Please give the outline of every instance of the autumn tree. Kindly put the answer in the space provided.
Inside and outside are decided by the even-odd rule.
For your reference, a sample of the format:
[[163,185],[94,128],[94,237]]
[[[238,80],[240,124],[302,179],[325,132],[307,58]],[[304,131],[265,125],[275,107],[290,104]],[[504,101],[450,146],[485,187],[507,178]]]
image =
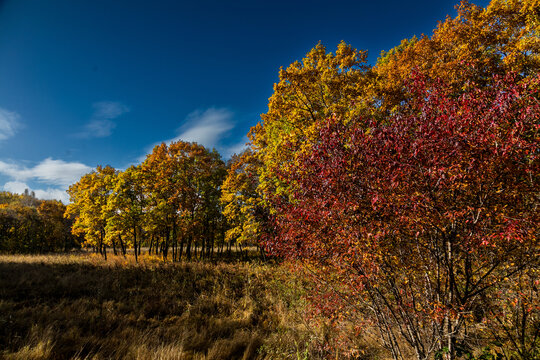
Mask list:
[[153,151],[148,155],[142,165],[142,169],[146,186],[148,198],[148,216],[146,226],[153,230],[158,238],[167,237],[163,247],[163,256],[166,260],[168,250],[170,243],[170,232],[174,222],[176,225],[176,214],[171,198],[175,191],[173,187],[175,179],[173,176],[175,171],[168,152],[168,146],[163,143],[154,147]]
[[347,123],[335,118],[320,130],[320,141],[302,156],[293,171],[281,172],[281,180],[294,182],[295,190],[290,198],[274,196],[276,237],[268,237],[268,247],[275,253],[286,258],[300,260],[325,290],[318,300],[321,307],[330,311],[339,319],[349,312],[371,313],[380,330],[380,337],[396,359],[408,357],[402,343],[407,343],[419,359],[426,359],[438,350],[445,358],[452,359],[472,341],[467,336],[475,322],[486,320],[482,298],[510,282],[539,257],[538,198],[540,174],[539,141],[540,106],[538,96],[538,78],[532,83],[519,83],[517,75],[494,78],[491,88],[470,86],[467,91],[456,98],[451,87],[440,84],[431,87],[425,77],[416,76],[408,91],[415,95],[406,112],[383,123],[376,120],[357,119]]
[[490,86],[493,74],[504,75],[511,71],[524,78],[536,75],[540,69],[540,15],[538,11],[540,4],[539,0],[493,0],[485,9],[463,0],[457,8],[458,13],[455,18],[449,17],[438,25],[431,37],[423,35],[419,38],[415,37],[404,40],[397,46],[387,52],[383,52],[370,73],[370,85],[366,87],[366,92],[378,102],[378,106],[372,109],[373,113],[383,117],[394,111],[412,94],[407,93],[406,81],[413,70],[420,71],[431,79],[445,79],[455,92],[461,92],[467,85]]
[[57,200],[49,200],[47,201],[42,201],[37,208],[37,211],[41,219],[42,226],[39,235],[42,240],[44,248],[48,251],[67,251],[75,245],[73,237],[71,233],[71,221],[63,217],[67,207],[61,202]]
[[316,141],[319,129],[329,116],[336,114],[348,118],[359,111],[359,107],[351,107],[363,94],[366,53],[357,50],[343,42],[338,45],[335,55],[327,52],[325,47],[320,43],[308,53],[302,61],[296,61],[286,69],[280,69],[278,83],[274,84],[274,92],[269,101],[268,112],[261,115],[262,122],[252,128],[249,134],[252,148],[262,165],[259,169],[259,191],[266,200],[266,195],[275,192],[287,192],[287,185],[277,180],[276,173],[277,168],[286,168],[293,163],[304,147]]
[[165,238],[164,251],[163,257],[167,258],[167,249],[171,244],[173,252],[173,260],[180,259],[185,248],[185,255],[189,260],[192,255],[192,244],[200,240],[200,245],[213,244],[215,234],[210,234],[213,228],[211,223],[213,219],[220,215],[219,206],[220,189],[225,173],[224,164],[216,150],[210,151],[203,146],[196,143],[178,141],[168,145],[164,143],[155,147],[152,153],[148,155],[142,167],[147,182],[149,217],[155,222]]
[[74,219],[73,233],[84,235],[86,242],[106,257],[107,255],[106,249],[107,245],[106,228],[108,216],[107,207],[107,201],[112,191],[112,185],[117,174],[116,170],[109,166],[104,167],[98,166],[95,171],[85,175],[76,183],[70,186],[68,190],[71,202],[67,207],[65,217]]
[[[172,236],[173,262],[177,259],[176,251],[178,244],[178,227],[192,198],[190,183],[192,179],[189,172],[191,167],[189,155],[191,143],[178,142],[170,145],[163,143],[155,147],[152,153],[148,155],[142,167],[148,183],[149,203],[149,208],[153,221],[158,222],[157,227],[160,234],[165,238],[163,256],[166,260]],[[180,256],[183,250],[185,234],[182,234],[180,244]]]
[[34,197],[28,190],[27,194],[18,195],[7,192],[0,192],[0,252],[15,253],[40,253],[66,251],[78,246],[78,239],[71,234],[71,221],[63,217],[66,206],[57,200],[41,200]]
[[195,163],[194,169],[195,189],[195,198],[199,200],[195,203],[198,220],[199,229],[198,231],[201,248],[200,257],[210,257],[213,252],[214,246],[220,237],[219,230],[224,231],[222,209],[220,201],[222,186],[226,173],[226,168],[219,153],[215,150],[209,151],[203,147],[199,152],[194,154]]
[[125,246],[121,236],[127,233],[131,235],[136,261],[138,261],[138,255],[140,255],[140,246],[141,240],[137,241],[137,235],[140,234],[146,205],[145,184],[143,180],[143,175],[140,166],[131,166],[124,171],[118,173],[112,184],[112,193],[108,196],[106,205],[107,219],[107,227],[112,236],[111,241],[114,247],[114,238],[118,236],[120,247],[125,256]]
[[242,244],[249,244],[258,245],[266,220],[267,215],[260,196],[257,191],[258,184],[258,172],[261,165],[259,161],[251,149],[247,149],[239,155],[233,155],[230,161],[227,176],[223,184],[222,189],[221,202],[223,206],[223,213],[227,220],[229,227],[225,235],[225,240],[229,247],[235,242]]

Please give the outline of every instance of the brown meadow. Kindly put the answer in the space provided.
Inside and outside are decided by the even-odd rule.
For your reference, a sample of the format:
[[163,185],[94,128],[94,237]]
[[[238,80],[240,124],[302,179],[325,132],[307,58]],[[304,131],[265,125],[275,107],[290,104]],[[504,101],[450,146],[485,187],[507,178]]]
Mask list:
[[36,256],[0,256],[0,359],[107,359],[111,358],[144,359],[231,359],[322,357],[317,345],[324,336],[322,331],[309,326],[305,321],[301,284],[281,266],[250,263],[225,263],[193,262],[176,264],[164,263],[156,257],[143,256],[137,264],[130,255],[126,258],[110,256],[107,261],[96,255],[79,254]]

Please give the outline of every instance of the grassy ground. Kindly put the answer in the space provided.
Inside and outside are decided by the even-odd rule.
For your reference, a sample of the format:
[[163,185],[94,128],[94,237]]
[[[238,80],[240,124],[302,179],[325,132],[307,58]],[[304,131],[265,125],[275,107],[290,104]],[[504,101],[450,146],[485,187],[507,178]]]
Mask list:
[[136,265],[133,258],[111,257],[106,261],[95,255],[78,254],[47,256],[0,256],[0,359],[118,359],[200,359],[317,358],[323,356],[317,350],[325,335],[321,327],[315,329],[306,323],[302,298],[302,285],[284,269],[277,266],[251,263],[213,263],[196,262],[176,264],[163,264],[159,258],[145,257]]

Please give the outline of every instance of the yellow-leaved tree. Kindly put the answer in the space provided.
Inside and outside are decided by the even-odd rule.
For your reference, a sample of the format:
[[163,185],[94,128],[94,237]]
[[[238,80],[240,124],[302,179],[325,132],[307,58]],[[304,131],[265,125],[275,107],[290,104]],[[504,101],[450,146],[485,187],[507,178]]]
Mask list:
[[72,228],[73,234],[77,235],[81,234],[85,236],[86,245],[92,246],[106,257],[106,249],[107,245],[106,230],[107,220],[108,216],[107,205],[108,198],[112,193],[111,189],[117,175],[117,171],[113,168],[109,166],[104,167],[98,166],[95,171],[85,175],[76,183],[70,186],[68,190],[71,202],[67,207],[65,215],[74,219],[74,224]]
[[223,214],[227,220],[229,227],[225,235],[225,241],[229,247],[235,242],[242,245],[258,245],[259,238],[266,217],[264,208],[257,193],[258,179],[257,171],[260,169],[260,163],[251,149],[247,149],[239,155],[235,155],[231,158],[227,175],[222,187],[221,201],[223,208]]
[[287,172],[290,165],[294,163],[305,147],[317,141],[320,127],[333,115],[347,120],[361,114],[364,101],[364,85],[366,81],[366,53],[355,49],[344,42],[340,42],[335,53],[327,52],[325,47],[320,43],[308,53],[302,61],[296,61],[286,69],[281,69],[279,73],[279,82],[274,85],[274,92],[269,101],[268,112],[261,115],[262,122],[252,128],[249,135],[254,153],[261,165],[258,170],[259,179],[258,190],[266,204],[267,197],[275,195],[286,196],[290,185],[279,180],[278,172]]
[[387,52],[383,52],[374,67],[370,84],[366,89],[370,97],[377,99],[379,105],[373,112],[383,116],[393,113],[410,97],[405,86],[412,71],[418,71],[432,79],[442,79],[454,88],[456,92],[460,92],[471,86],[486,86],[492,83],[494,74],[504,75],[510,71],[518,73],[524,78],[537,74],[540,69],[540,0],[493,0],[485,9],[463,0],[457,7],[458,15],[454,18],[448,17],[436,27],[431,37],[425,36],[403,40],[401,44]]

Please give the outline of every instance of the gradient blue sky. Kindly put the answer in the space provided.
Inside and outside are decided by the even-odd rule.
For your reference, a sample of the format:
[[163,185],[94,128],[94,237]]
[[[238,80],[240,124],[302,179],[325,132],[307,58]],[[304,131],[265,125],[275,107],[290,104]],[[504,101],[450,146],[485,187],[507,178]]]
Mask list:
[[[382,50],[387,50],[414,35],[431,34],[438,21],[449,15],[454,16],[457,0],[387,1],[209,1],[31,0],[0,0],[0,190],[21,192],[30,187],[40,198],[56,198],[67,202],[66,187],[97,165],[110,165],[121,169],[139,162],[154,144],[175,139],[195,141],[217,149],[226,157],[242,148],[248,129],[259,121],[259,115],[265,112],[279,68],[301,58],[320,40],[332,52],[341,40],[368,51],[370,63],[374,63]],[[485,0],[474,2],[485,7],[489,2]]]

